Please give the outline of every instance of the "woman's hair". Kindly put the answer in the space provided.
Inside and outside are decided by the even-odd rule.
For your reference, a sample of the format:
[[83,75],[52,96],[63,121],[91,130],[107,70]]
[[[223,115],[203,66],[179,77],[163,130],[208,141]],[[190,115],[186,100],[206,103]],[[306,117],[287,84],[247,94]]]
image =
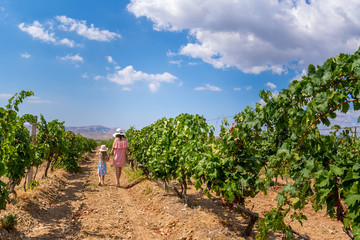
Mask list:
[[100,151],[100,155],[101,161],[106,161],[107,152],[106,151],[102,151],[101,153]]
[[127,138],[123,135],[118,134],[117,133],[116,138],[120,138],[120,140],[126,139]]

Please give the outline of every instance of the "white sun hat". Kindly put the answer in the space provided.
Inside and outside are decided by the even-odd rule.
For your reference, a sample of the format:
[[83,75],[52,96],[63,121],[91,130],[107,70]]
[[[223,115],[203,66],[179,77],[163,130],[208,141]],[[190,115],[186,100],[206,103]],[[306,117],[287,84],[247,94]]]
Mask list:
[[112,135],[115,137],[118,135],[125,135],[124,131],[120,128],[117,128],[115,133]]
[[109,149],[105,146],[107,145],[101,145],[100,149],[98,150],[102,152],[104,151],[107,151]]

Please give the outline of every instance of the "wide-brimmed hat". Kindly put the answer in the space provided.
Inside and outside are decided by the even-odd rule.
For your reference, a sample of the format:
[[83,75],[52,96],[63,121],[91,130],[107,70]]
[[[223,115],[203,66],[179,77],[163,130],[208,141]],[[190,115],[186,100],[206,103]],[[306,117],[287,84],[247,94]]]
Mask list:
[[118,135],[125,135],[124,131],[120,128],[118,128],[117,130],[116,128],[116,132],[112,135],[115,137]]
[[109,149],[105,146],[107,145],[101,145],[100,149],[98,150],[102,152],[104,151],[107,151]]

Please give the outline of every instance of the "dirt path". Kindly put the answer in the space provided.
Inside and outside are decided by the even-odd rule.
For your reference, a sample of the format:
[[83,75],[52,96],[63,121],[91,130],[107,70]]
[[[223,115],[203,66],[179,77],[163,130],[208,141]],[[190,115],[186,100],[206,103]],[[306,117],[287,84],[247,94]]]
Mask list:
[[[256,226],[251,236],[247,238],[241,236],[249,221],[240,215],[222,206],[218,200],[210,200],[194,189],[190,189],[189,192],[192,208],[188,207],[184,202],[173,193],[165,191],[154,182],[141,177],[135,177],[133,172],[128,168],[124,168],[121,178],[121,188],[116,187],[114,170],[111,163],[108,163],[108,173],[106,177],[104,186],[98,186],[97,167],[97,158],[93,153],[89,160],[81,163],[82,172],[77,174],[70,174],[61,170],[57,171],[48,178],[40,180],[40,186],[31,191],[23,192],[19,189],[17,204],[9,204],[6,211],[0,211],[1,215],[12,213],[18,215],[19,221],[15,231],[10,232],[0,229],[0,239],[138,239],[142,240],[153,239],[185,240],[196,239],[251,239],[255,236]],[[346,235],[341,231],[341,225],[320,213],[315,215],[306,209],[310,221],[306,221],[303,227],[294,225],[297,231],[314,239],[347,239]],[[277,194],[271,193],[267,196],[259,195],[254,199],[249,199],[246,206],[261,215],[277,203],[273,200]],[[275,234],[270,239],[281,239],[281,234]]]

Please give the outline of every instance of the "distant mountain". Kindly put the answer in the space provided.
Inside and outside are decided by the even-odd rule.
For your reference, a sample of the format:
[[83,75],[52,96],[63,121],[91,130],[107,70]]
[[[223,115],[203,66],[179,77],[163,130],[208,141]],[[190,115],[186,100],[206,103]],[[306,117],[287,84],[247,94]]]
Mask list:
[[94,125],[92,126],[74,127],[66,127],[66,130],[71,131],[78,133],[114,133],[116,130],[116,128],[110,128],[98,125]]
[[[93,125],[93,126],[73,127],[65,127],[66,131],[71,131],[77,134],[78,133],[87,138],[91,138],[97,140],[107,140],[111,138],[113,138],[113,132],[114,134],[117,128],[110,128],[98,125]],[[28,129],[30,133],[31,131],[31,125],[25,125]]]
[[106,140],[111,138],[114,136],[112,135],[116,130],[118,128],[110,128],[98,125],[93,125],[93,126],[73,127],[67,127],[65,128],[66,130],[71,131],[75,133],[79,133],[83,136],[87,138],[91,138],[97,140]]

